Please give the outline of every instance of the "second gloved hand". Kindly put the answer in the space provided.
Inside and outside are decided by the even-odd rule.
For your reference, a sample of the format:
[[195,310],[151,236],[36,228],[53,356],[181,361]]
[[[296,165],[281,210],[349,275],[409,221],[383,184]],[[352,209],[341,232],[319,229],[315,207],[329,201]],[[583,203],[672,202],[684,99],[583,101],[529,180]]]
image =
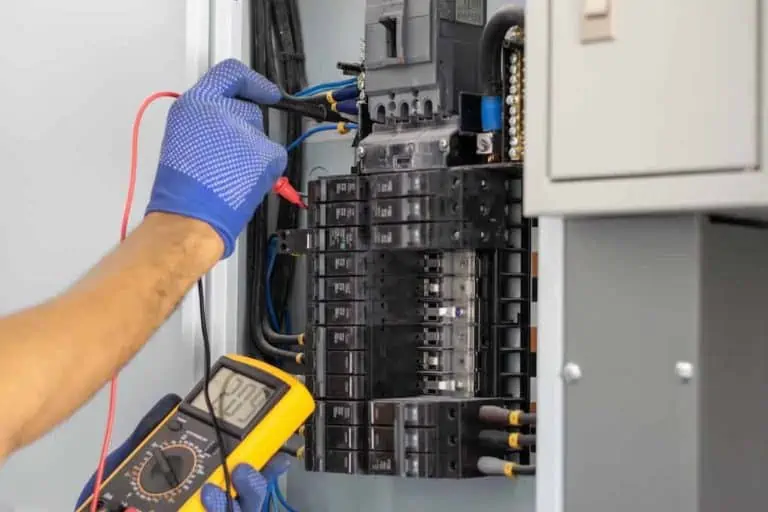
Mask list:
[[215,66],[203,76],[197,84],[179,98],[170,109],[156,177],[147,211],[173,213],[204,221],[214,228],[222,238],[225,246],[224,258],[233,252],[236,239],[268,192],[285,169],[287,157],[284,147],[269,140],[263,131],[262,112],[256,104],[271,104],[280,100],[280,92],[274,84],[236,60],[227,60]]
[[[283,454],[276,454],[261,473],[250,466],[245,464],[238,465],[231,473],[232,484],[238,496],[235,502],[235,512],[260,512],[264,510],[265,504],[271,497],[270,481],[275,486],[279,476],[287,471],[291,459]],[[201,491],[201,499],[206,512],[227,512],[227,501],[225,491],[211,484],[205,484]]]

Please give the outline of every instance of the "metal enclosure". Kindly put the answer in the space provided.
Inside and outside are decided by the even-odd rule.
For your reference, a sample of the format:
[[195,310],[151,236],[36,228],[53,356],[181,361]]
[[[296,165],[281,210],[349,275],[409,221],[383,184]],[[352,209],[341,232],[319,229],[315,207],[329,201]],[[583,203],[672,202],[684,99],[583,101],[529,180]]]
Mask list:
[[[458,512],[481,506],[488,511],[510,511],[529,512],[533,510],[534,484],[533,479],[521,479],[515,482],[494,478],[459,481],[424,480],[382,476],[343,475],[323,473],[309,473],[298,467],[293,467],[288,482],[288,499],[297,510],[360,512],[387,512],[395,510],[413,510]],[[338,25],[304,23],[304,29],[310,83],[335,79],[337,75],[331,64],[336,59],[353,59],[357,57],[357,44],[364,33],[365,2],[300,0],[302,18],[306,20],[319,19],[331,10],[344,19],[344,33],[338,33]],[[309,140],[305,147],[305,166],[309,180],[328,175],[346,174],[354,160],[354,153],[350,145],[351,140],[341,140],[336,137],[325,137],[321,134]],[[298,323],[303,323],[306,307],[301,297],[305,289],[303,284],[305,273],[299,268],[294,319]],[[507,2],[500,0],[488,0],[488,14]]]
[[[569,214],[618,213],[669,210],[749,208],[768,206],[768,177],[763,166],[766,148],[763,124],[768,113],[763,99],[766,69],[762,33],[767,18],[759,0],[720,2],[645,0],[605,0],[605,12],[586,11],[594,3],[553,0],[528,4],[526,23],[527,82],[526,214]],[[592,38],[585,27],[601,18],[608,25],[607,37]]]
[[563,471],[564,485],[563,512],[608,511],[637,512],[650,510],[686,512],[761,510],[768,499],[768,489],[760,482],[768,467],[768,409],[763,405],[768,388],[768,343],[768,318],[764,313],[764,294],[768,286],[768,232],[762,229],[711,223],[706,217],[687,216],[566,221],[565,237],[565,366],[578,365],[582,377],[563,382],[565,399]]

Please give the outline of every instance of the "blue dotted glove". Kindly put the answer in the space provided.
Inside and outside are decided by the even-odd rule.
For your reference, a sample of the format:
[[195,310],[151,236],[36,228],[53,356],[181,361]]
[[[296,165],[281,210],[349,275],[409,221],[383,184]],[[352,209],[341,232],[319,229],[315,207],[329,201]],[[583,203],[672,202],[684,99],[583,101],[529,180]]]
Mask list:
[[[235,512],[262,512],[270,497],[271,491],[271,482],[276,482],[277,478],[288,469],[290,459],[285,455],[277,454],[269,463],[264,470],[260,473],[250,466],[245,464],[238,465],[232,472],[232,484],[238,496],[234,506]],[[227,512],[227,502],[225,490],[207,483],[201,490],[201,499],[206,512]]]
[[212,226],[223,239],[225,247],[224,258],[233,252],[236,239],[286,166],[287,156],[284,147],[269,140],[263,131],[262,112],[256,104],[273,104],[282,96],[275,85],[238,61],[232,59],[217,64],[202,77],[199,82],[177,100],[170,109],[158,169],[147,212],[162,212],[173,213],[201,220]]

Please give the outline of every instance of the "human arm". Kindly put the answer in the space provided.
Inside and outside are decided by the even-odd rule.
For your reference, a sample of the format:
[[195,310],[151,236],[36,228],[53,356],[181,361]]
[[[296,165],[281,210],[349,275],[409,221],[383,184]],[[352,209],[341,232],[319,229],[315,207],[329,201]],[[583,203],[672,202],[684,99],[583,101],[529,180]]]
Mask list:
[[225,61],[212,69],[171,107],[155,182],[145,220],[127,239],[69,291],[39,306],[0,320],[0,403],[6,404],[6,412],[0,421],[0,462],[20,447],[42,436],[88,399],[137,352],[170,313],[192,284],[223,256],[231,255],[236,238],[285,166],[285,150],[264,136],[260,110],[256,105],[236,99],[243,97],[257,103],[270,103],[280,98],[276,87],[236,61]]
[[106,257],[69,291],[43,304],[0,320],[0,403],[7,404],[0,427],[0,457],[5,458],[13,451],[37,439],[71,414],[129,361],[167,317],[191,286],[221,258],[224,246],[222,240],[211,227],[200,221],[171,214],[151,213],[121,245]]

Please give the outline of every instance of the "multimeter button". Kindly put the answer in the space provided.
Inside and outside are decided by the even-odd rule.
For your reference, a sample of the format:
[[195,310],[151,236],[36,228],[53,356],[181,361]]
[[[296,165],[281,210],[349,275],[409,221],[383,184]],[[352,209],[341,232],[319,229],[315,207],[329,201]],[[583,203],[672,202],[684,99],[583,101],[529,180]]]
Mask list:
[[167,425],[169,430],[175,432],[181,430],[182,426],[182,425],[178,420],[172,419],[168,421]]

